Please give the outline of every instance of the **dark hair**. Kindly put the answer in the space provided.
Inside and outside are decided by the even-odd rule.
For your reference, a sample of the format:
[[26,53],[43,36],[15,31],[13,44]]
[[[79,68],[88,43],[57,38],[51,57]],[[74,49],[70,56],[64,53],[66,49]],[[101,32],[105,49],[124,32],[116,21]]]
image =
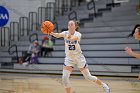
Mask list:
[[135,32],[136,28],[138,28],[140,32],[140,24],[138,24],[136,25],[135,26],[132,31],[131,34],[128,35],[128,37],[133,37],[133,36]]
[[78,31],[79,30],[79,26],[80,22],[79,21],[75,21],[75,23],[76,29],[74,30]]

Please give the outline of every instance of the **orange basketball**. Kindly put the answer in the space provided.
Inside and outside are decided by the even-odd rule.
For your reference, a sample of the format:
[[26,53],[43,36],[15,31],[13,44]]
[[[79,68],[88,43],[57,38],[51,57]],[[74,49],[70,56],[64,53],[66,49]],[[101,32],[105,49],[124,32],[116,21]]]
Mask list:
[[49,34],[53,31],[54,27],[53,23],[49,21],[44,21],[41,25],[41,30],[43,34]]

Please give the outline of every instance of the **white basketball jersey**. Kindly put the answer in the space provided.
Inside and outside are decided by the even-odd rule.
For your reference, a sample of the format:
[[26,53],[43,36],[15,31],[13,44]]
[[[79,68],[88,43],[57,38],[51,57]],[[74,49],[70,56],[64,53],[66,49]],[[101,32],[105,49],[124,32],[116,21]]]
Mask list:
[[68,38],[66,38],[68,34],[68,31],[67,31],[62,32],[66,35],[64,35],[65,45],[65,52],[66,56],[70,56],[69,57],[74,55],[78,55],[82,53],[79,42],[80,42],[81,37],[81,33],[80,33],[76,31],[75,32],[71,37],[75,36],[79,38],[79,40],[73,42],[73,43],[66,39]]

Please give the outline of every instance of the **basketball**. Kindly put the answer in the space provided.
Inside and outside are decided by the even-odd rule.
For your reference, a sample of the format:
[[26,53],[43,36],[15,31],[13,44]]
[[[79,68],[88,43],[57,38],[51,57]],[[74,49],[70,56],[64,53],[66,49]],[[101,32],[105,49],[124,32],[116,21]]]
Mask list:
[[42,22],[41,26],[41,30],[43,34],[49,34],[53,31],[54,27],[53,23],[50,21],[46,21]]

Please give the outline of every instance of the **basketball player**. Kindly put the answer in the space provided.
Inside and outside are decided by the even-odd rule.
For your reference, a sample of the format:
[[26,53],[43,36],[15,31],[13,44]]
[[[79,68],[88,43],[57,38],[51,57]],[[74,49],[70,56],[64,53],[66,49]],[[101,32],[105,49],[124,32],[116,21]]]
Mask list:
[[57,38],[63,37],[65,41],[65,53],[66,55],[64,64],[63,71],[62,81],[66,91],[66,93],[71,93],[71,85],[69,79],[71,73],[73,69],[74,65],[78,65],[77,66],[85,78],[85,79],[89,81],[94,82],[99,85],[103,87],[105,92],[106,93],[110,93],[110,89],[107,84],[106,84],[100,80],[95,76],[92,76],[89,71],[88,66],[86,62],[86,60],[82,53],[80,46],[80,44],[79,44],[81,39],[81,35],[82,36],[80,32],[77,32],[78,28],[78,23],[73,20],[72,20],[68,22],[68,31],[64,31],[60,33],[56,33],[52,32],[51,35]]
[[[131,36],[132,36],[138,41],[140,41],[140,25],[136,25],[134,29],[130,35]],[[125,48],[125,52],[131,56],[135,57],[136,58],[140,59],[140,54],[133,51],[131,48],[127,47]],[[140,72],[138,78],[140,81]]]

